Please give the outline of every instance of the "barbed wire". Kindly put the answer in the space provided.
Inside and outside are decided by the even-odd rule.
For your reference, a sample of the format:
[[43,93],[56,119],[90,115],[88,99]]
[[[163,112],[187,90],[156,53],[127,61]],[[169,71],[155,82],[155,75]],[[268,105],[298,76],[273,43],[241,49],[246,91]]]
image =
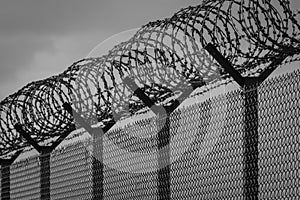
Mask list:
[[63,103],[69,103],[91,124],[99,124],[104,127],[121,119],[138,113],[146,108],[144,104],[124,82],[125,76],[134,79],[137,84],[154,103],[166,106],[187,89],[208,88],[202,92],[209,90],[213,84],[221,85],[230,83],[232,79],[204,49],[208,43],[212,43],[243,76],[256,76],[263,72],[270,64],[284,55],[289,56],[281,63],[282,65],[300,60],[300,26],[298,22],[299,13],[291,11],[289,0],[243,0],[239,1],[225,0],[210,1],[206,0],[201,5],[185,8],[176,13],[172,17],[148,23],[140,28],[132,38],[115,46],[108,54],[93,58],[85,58],[73,64],[61,74],[43,80],[32,82],[0,102],[0,155],[3,157],[29,145],[14,128],[14,124],[21,124],[36,142],[51,143],[64,132],[74,130],[74,118],[62,107]]

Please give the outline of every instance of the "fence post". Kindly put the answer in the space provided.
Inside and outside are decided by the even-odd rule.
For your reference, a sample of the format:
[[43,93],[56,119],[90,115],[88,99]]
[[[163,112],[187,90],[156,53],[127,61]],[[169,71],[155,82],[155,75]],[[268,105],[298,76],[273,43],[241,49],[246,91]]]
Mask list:
[[210,43],[204,48],[216,59],[216,60],[225,70],[229,74],[233,77],[233,78],[240,86],[243,90],[244,106],[245,111],[244,114],[244,120],[243,151],[243,176],[244,180],[243,189],[243,194],[246,200],[254,200],[258,199],[259,193],[258,175],[259,171],[258,164],[258,157],[259,153],[258,148],[258,141],[259,137],[258,130],[258,87],[288,56],[288,54],[284,53],[278,56],[278,58],[271,63],[269,65],[259,76],[255,77],[243,77],[234,69],[229,61]]
[[258,171],[259,173],[258,164],[258,107],[258,96],[257,89],[260,82],[259,78],[255,77],[243,77],[233,68],[231,64],[212,44],[208,44],[205,48],[216,60],[233,78],[240,86],[243,90],[244,106],[244,111],[243,115],[244,119],[243,147],[243,195],[246,200],[257,200],[258,198],[259,187],[258,184]]
[[41,199],[44,200],[50,200],[50,158],[52,149],[48,148],[42,148],[40,152],[39,158],[40,160],[40,191]]
[[[155,113],[158,117],[158,123],[159,129],[161,126],[161,119],[164,123],[163,126],[158,133],[158,176],[158,200],[167,200],[171,199],[170,178],[170,146],[169,148],[170,140],[170,116],[173,111],[177,109],[177,108],[194,90],[196,88],[205,84],[205,83],[202,79],[201,82],[189,83],[193,88],[187,88],[171,105],[167,106],[157,106],[137,85],[130,77],[125,77],[124,80],[125,84],[133,91],[135,95],[139,97],[147,107],[151,109],[153,113]],[[161,151],[161,149],[165,149],[165,151]]]
[[23,129],[22,125],[18,124],[15,124],[15,128],[18,133],[31,145],[39,152],[40,166],[40,196],[42,200],[50,200],[50,170],[50,162],[51,152],[69,135],[72,130],[74,130],[74,127],[71,127],[71,129],[61,133],[61,135],[57,140],[53,142],[51,146],[40,146],[31,136],[28,132]]
[[9,159],[0,159],[1,169],[1,200],[10,200],[10,168],[12,164],[21,153],[23,151],[21,150],[19,151],[18,151]]
[[259,156],[258,147],[258,136],[259,138],[258,131],[258,93],[257,89],[260,83],[252,82],[254,83],[246,83],[243,88],[244,109],[244,124],[243,147],[243,171],[244,181],[243,190],[244,196],[246,200],[257,200],[259,192],[258,177],[259,168],[258,167],[258,154]]
[[[159,200],[166,200],[171,199],[170,180],[170,151],[169,147],[170,137],[170,116],[171,115],[167,114],[166,115],[161,117],[166,117],[164,125],[160,131],[158,133],[158,148],[159,152],[158,157],[158,192]],[[159,150],[166,147],[166,151],[161,151]],[[160,123],[160,118],[159,121]]]
[[75,121],[81,126],[92,136],[93,140],[93,146],[92,167],[92,174],[93,188],[93,192],[92,190],[93,195],[92,199],[95,200],[99,200],[104,199],[103,183],[104,175],[104,166],[102,161],[103,151],[103,138],[104,134],[108,132],[114,125],[115,123],[114,121],[103,128],[92,128],[80,114],[75,111],[69,103],[64,103],[63,106],[65,110],[67,110],[68,113],[72,115]]
[[93,140],[93,150],[92,165],[92,169],[93,189],[93,200],[100,200],[104,198],[103,183],[104,173],[103,175],[104,171],[102,160],[103,150],[103,137],[100,133],[96,134],[92,134]]
[[10,168],[11,164],[9,163],[3,163],[5,162],[1,163],[1,199],[4,200],[10,200]]
[[[158,117],[158,126],[162,125],[161,124],[161,120],[166,116],[166,120],[162,128],[158,133],[158,138],[157,136],[158,142],[158,169],[157,173],[158,177],[158,200],[169,200],[171,195],[170,194],[170,154],[168,145],[170,139],[170,135],[169,131],[170,127],[169,113],[164,113],[161,111],[166,109],[155,105],[155,104],[137,85],[131,78],[127,77],[124,80],[125,84],[142,100],[144,104],[154,112]],[[164,147],[164,148],[168,147],[167,151],[161,151],[159,150]]]

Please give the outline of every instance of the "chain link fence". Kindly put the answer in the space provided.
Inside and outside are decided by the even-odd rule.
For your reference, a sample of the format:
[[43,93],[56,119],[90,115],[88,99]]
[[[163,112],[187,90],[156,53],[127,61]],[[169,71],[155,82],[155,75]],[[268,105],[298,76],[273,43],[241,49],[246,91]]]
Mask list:
[[[171,199],[243,199],[243,155],[244,113],[244,100],[241,90],[236,90],[213,98],[181,108],[172,113],[170,117],[170,132],[171,138],[183,133],[185,139],[174,145],[170,144],[170,155],[177,158],[170,165],[170,189]],[[258,87],[258,131],[259,135],[258,148],[258,167],[259,199],[300,199],[300,193],[300,106],[300,70],[291,73],[268,79]],[[90,139],[73,143],[55,150],[51,155],[50,177],[51,181],[51,199],[93,199],[93,159],[90,148],[93,143]],[[104,165],[103,174],[103,199],[158,199],[158,192],[159,188],[157,171],[138,173],[122,172]],[[114,143],[131,152],[149,152],[158,147],[157,136],[152,134],[159,124],[160,120],[144,119],[134,123],[109,131],[106,136]],[[39,156],[34,156],[14,163],[11,168],[11,199],[40,199],[40,185]],[[186,147],[187,141],[191,142],[184,154],[176,156],[174,150]],[[159,168],[158,155],[151,160],[144,160]],[[116,164],[125,162],[123,157],[114,158]],[[131,136],[141,134],[148,137],[140,138]],[[107,155],[106,149],[103,149],[103,155]],[[246,120],[252,120],[250,114]],[[108,155],[119,156],[112,153]]]

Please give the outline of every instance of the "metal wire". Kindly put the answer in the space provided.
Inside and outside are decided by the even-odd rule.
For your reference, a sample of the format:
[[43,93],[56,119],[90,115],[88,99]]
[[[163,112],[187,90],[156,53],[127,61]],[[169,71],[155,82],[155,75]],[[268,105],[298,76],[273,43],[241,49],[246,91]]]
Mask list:
[[104,127],[122,118],[135,114],[146,107],[124,83],[123,77],[130,76],[134,78],[138,85],[155,103],[166,105],[173,101],[178,94],[189,88],[198,88],[217,82],[221,84],[231,81],[230,77],[203,49],[208,43],[212,43],[231,63],[243,76],[256,76],[268,68],[269,64],[283,55],[289,56],[281,64],[299,61],[300,46],[299,35],[300,26],[297,20],[298,13],[291,11],[289,0],[246,0],[238,1],[226,0],[210,1],[206,0],[200,5],[183,9],[176,13],[172,17],[146,24],[128,41],[115,46],[107,55],[95,58],[86,58],[75,63],[62,73],[43,80],[30,83],[0,102],[0,156],[7,156],[22,148],[29,146],[14,129],[14,124],[21,124],[28,133],[38,142],[51,143],[64,131],[71,131],[75,122],[70,114],[63,109],[62,104],[66,102],[72,103],[75,109],[91,124],[100,123]]
[[[185,153],[181,155],[170,166],[170,175],[171,199],[243,199],[243,163],[244,105],[244,97],[239,89],[219,96],[181,108],[172,113],[170,117],[170,130],[172,137],[181,134],[185,135],[188,141],[194,134],[194,140]],[[300,199],[299,189],[300,184],[299,173],[300,162],[299,157],[299,133],[300,129],[299,120],[300,110],[299,106],[300,96],[300,70],[267,80],[258,87],[259,99],[259,110],[258,114],[259,126],[259,164],[259,199]],[[94,143],[90,138],[68,144],[53,151],[51,155],[51,199],[92,199],[93,178],[92,163],[93,158],[90,147]],[[104,164],[103,195],[105,199],[158,199],[158,175],[156,171],[138,174],[116,170]],[[11,199],[40,199],[39,192],[39,158],[37,154],[36,156],[13,163],[11,167]],[[146,142],[137,139],[132,135],[153,135],[158,123],[149,123],[149,119],[143,119],[134,124],[129,124],[122,128],[108,132],[108,138],[115,144],[128,151],[135,152],[148,152],[156,148],[156,141],[150,139]],[[116,164],[124,164],[124,157],[116,152],[109,152],[109,148],[105,150],[104,154],[115,158]],[[187,144],[184,140],[172,146],[172,153],[176,152]],[[159,164],[157,158],[153,157],[150,161],[146,159],[142,161]],[[203,153],[210,147],[210,152],[203,157]],[[214,145],[208,146],[209,141],[215,141]]]

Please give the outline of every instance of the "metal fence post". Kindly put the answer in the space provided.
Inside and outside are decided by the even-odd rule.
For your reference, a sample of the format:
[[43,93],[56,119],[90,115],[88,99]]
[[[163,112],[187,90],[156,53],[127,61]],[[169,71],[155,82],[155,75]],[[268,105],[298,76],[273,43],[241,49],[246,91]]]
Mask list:
[[115,122],[113,122],[109,124],[103,128],[92,128],[90,124],[78,113],[75,111],[69,103],[64,103],[63,108],[72,115],[75,121],[81,126],[92,136],[93,140],[93,146],[92,167],[92,181],[93,185],[92,192],[93,196],[92,197],[93,200],[99,200],[104,199],[103,181],[104,177],[104,166],[102,161],[103,151],[103,137],[105,133],[106,133],[114,126]]
[[[170,182],[170,149],[169,145],[170,139],[170,117],[168,113],[165,117],[166,117],[164,126],[162,128],[158,133],[158,147],[159,151],[158,158],[158,196],[159,200],[164,200],[171,199]],[[166,147],[166,151],[161,151],[159,150]]]
[[10,163],[2,163],[1,166],[1,199],[4,200],[10,200],[10,165],[11,167]]
[[259,171],[258,164],[258,157],[259,153],[258,148],[258,141],[259,137],[258,130],[258,88],[261,83],[275,70],[277,66],[281,64],[288,55],[284,53],[277,57],[279,58],[275,60],[257,77],[243,77],[234,69],[229,61],[210,43],[204,48],[216,59],[216,60],[225,70],[229,74],[233,77],[233,78],[240,86],[243,90],[244,106],[245,111],[243,115],[244,119],[244,126],[243,149],[244,149],[243,156],[243,175],[244,179],[243,190],[243,194],[246,200],[254,200],[258,199],[259,193],[258,175]]
[[259,168],[258,167],[258,154],[259,156],[258,147],[258,93],[257,89],[259,84],[254,82],[253,84],[245,84],[243,89],[244,107],[244,124],[243,147],[244,150],[243,155],[243,169],[244,183],[243,190],[244,196],[246,200],[257,200],[259,192],[258,177]]
[[93,200],[99,200],[103,199],[104,195],[103,186],[104,170],[102,161],[103,149],[103,136],[99,133],[98,135],[97,133],[92,135],[93,137],[93,149],[92,166],[92,170],[93,190]]
[[43,148],[40,152],[39,158],[40,160],[40,191],[41,199],[44,200],[50,200],[50,161],[51,151],[53,151],[49,148]]
[[258,141],[259,137],[258,132],[258,87],[276,68],[276,67],[288,56],[284,54],[280,56],[269,65],[268,68],[257,77],[243,77],[234,69],[229,61],[210,43],[204,48],[216,59],[216,60],[225,70],[229,74],[233,77],[233,78],[240,86],[243,89],[244,107],[245,110],[243,115],[244,119],[243,151],[243,178],[244,176],[243,193],[245,199],[250,200],[254,200],[258,199],[259,192],[258,175],[259,171],[258,166]]
[[[15,124],[15,128],[18,133],[31,145],[39,152],[40,166],[40,192],[41,200],[50,200],[50,163],[51,153],[66,137],[70,134],[71,130],[67,130],[61,134],[61,136],[54,142],[53,142],[51,146],[40,146],[37,141],[35,141],[27,131],[19,124]],[[71,129],[74,130],[74,127]]]
[[1,200],[10,200],[10,168],[12,164],[21,153],[23,151],[21,150],[19,151],[18,151],[9,159],[0,159],[1,169]]
[[[202,79],[200,83],[190,83],[193,89],[187,88],[171,105],[167,106],[157,106],[137,85],[130,77],[125,77],[124,80],[125,84],[133,91],[135,95],[139,97],[147,107],[151,109],[153,113],[155,113],[158,117],[158,124],[159,128],[158,137],[158,172],[157,170],[158,176],[158,200],[167,200],[171,199],[170,178],[171,178],[170,173],[170,146],[169,148],[170,140],[170,117],[171,113],[178,108],[178,107],[193,91],[197,87],[206,84]],[[161,128],[161,119],[164,123]]]

